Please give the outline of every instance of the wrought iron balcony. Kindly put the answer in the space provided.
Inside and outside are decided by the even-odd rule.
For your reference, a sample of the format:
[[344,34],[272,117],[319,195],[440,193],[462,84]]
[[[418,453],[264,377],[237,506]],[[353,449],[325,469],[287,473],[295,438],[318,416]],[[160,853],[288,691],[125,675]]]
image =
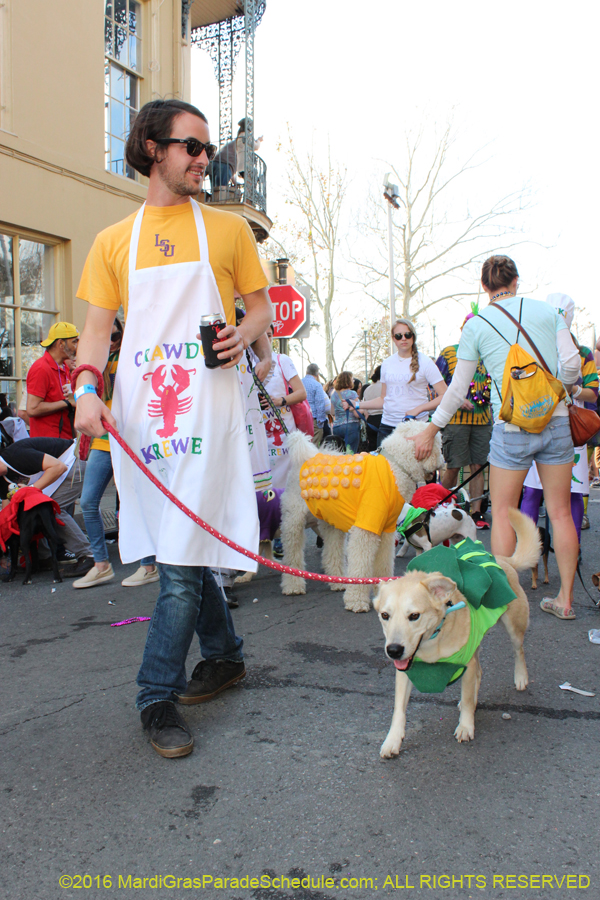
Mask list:
[[[204,188],[204,202],[240,213],[248,220],[259,243],[267,238],[272,222],[267,218],[266,205],[267,201],[266,164],[256,153],[249,154],[252,163],[249,172],[244,169],[243,173],[232,173],[230,168],[224,165],[219,168],[209,167]],[[229,174],[230,176],[226,183],[222,183]]]

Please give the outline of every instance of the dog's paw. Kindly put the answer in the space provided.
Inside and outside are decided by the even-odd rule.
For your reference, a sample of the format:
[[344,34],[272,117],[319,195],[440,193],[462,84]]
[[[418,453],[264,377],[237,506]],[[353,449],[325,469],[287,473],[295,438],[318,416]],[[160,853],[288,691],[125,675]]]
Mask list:
[[389,734],[380,748],[380,757],[383,759],[390,759],[399,755],[400,750],[403,738],[390,737]]
[[469,726],[459,723],[454,733],[455,738],[459,742],[467,742],[474,739],[474,731],[475,733],[474,725]]
[[523,672],[515,672],[514,681],[515,687],[517,691],[525,691],[528,685],[528,674],[526,670]]
[[31,578],[27,579],[26,578],[23,582],[23,585],[32,585],[32,583],[33,583]]
[[369,612],[370,608],[370,602],[366,602],[346,603],[344,607],[347,611],[349,611],[356,613],[365,613]]
[[242,575],[237,576],[234,582],[236,584],[242,584],[247,583],[251,581],[254,573],[250,572],[247,572]]
[[346,589],[346,585],[341,583],[333,582],[331,583],[330,584],[330,590],[332,591],[336,591],[338,592],[343,591]]
[[287,583],[284,585],[282,585],[282,594],[286,596],[295,595],[302,595],[306,594],[306,585],[302,579],[298,579],[296,583]]

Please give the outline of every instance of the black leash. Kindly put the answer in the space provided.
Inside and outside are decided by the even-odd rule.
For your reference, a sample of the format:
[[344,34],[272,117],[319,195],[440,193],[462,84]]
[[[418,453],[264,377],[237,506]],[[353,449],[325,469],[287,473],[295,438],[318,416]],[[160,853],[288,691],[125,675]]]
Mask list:
[[[480,474],[490,465],[489,460],[475,472],[472,474],[464,481],[451,490],[453,494],[461,489],[473,479]],[[480,498],[473,498],[476,499],[482,499]]]
[[576,571],[582,586],[585,592],[588,596],[592,602],[595,609],[600,608],[600,600],[596,601],[592,595],[589,592],[585,586],[581,573],[580,564],[580,559],[578,559]]

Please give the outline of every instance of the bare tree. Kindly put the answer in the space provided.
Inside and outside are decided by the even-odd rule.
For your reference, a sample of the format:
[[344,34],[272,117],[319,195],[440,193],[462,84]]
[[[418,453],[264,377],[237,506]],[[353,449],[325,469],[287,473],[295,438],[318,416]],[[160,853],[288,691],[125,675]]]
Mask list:
[[341,367],[344,370],[349,363],[352,371],[363,372],[366,363],[365,379],[369,378],[374,368],[384,360],[389,354],[390,333],[389,326],[389,320],[387,316],[376,318],[363,319],[359,331],[354,335],[352,348],[344,360]]
[[336,370],[334,347],[336,337],[343,322],[343,301],[338,302],[336,296],[338,277],[337,267],[340,242],[340,220],[348,186],[346,171],[335,166],[328,150],[326,166],[322,167],[317,164],[312,150],[302,159],[296,151],[290,132],[285,152],[287,168],[286,202],[293,210],[291,221],[275,231],[275,235],[266,245],[267,253],[275,249],[278,254],[285,253],[295,268],[297,281],[310,287],[313,301],[316,305],[325,343],[327,375],[332,378]]
[[[451,152],[454,142],[453,127],[449,124],[429,154],[424,145],[424,132],[406,138],[406,159],[403,167],[390,167],[399,189],[397,221],[394,230],[396,309],[402,316],[414,319],[438,303],[476,296],[478,279],[475,275],[475,264],[493,253],[505,251],[517,243],[510,236],[521,232],[516,221],[520,213],[529,206],[524,190],[516,191],[474,212],[469,203],[456,193],[455,188],[467,189],[467,174],[480,166],[480,150],[461,164],[454,165]],[[371,219],[360,227],[363,241],[372,253],[357,260],[362,273],[361,282],[369,296],[383,306],[389,305],[381,297],[382,282],[388,280],[388,236],[382,201],[372,199],[369,211]],[[461,206],[463,210],[457,215],[454,211]]]

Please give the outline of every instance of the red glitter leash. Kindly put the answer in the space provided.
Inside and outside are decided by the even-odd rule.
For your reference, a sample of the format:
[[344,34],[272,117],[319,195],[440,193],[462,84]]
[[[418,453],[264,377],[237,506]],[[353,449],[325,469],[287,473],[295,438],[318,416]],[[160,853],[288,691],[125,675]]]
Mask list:
[[137,466],[163,494],[193,521],[202,528],[220,541],[241,554],[265,566],[284,573],[314,581],[345,584],[376,584],[383,581],[394,580],[394,578],[352,578],[317,574],[292,568],[262,557],[233,542],[215,529],[190,510],[185,504],[171,493],[149,470],[114,428],[103,418],[102,422],[108,432],[112,435],[123,450]]

